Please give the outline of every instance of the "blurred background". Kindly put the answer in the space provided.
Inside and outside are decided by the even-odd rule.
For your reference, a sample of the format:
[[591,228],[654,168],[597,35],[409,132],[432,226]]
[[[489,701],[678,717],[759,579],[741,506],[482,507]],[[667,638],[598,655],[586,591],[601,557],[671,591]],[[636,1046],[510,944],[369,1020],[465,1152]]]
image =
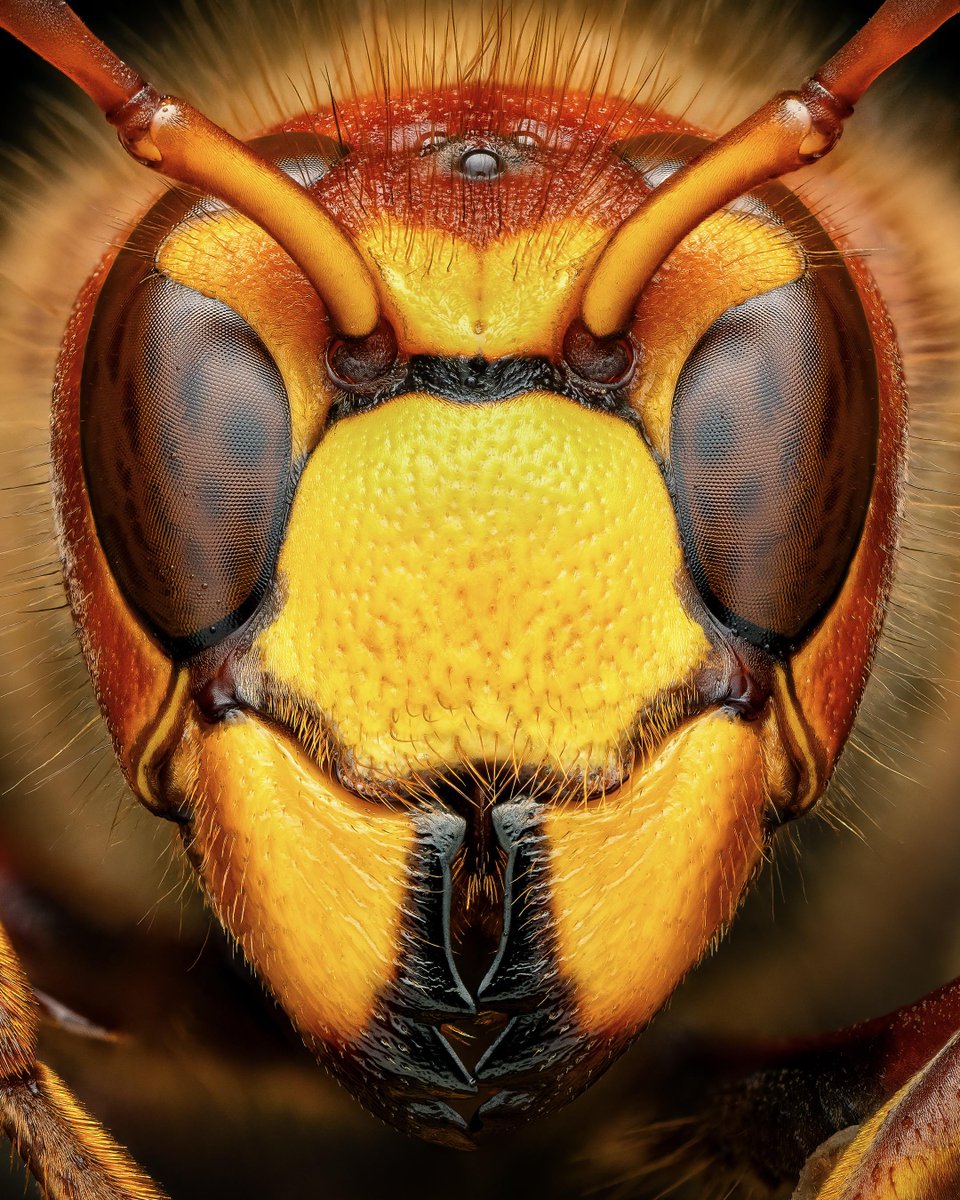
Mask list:
[[[891,624],[864,712],[823,812],[779,838],[778,851],[719,952],[695,971],[635,1049],[568,1111],[470,1155],[419,1145],[378,1124],[321,1073],[205,913],[165,828],[134,807],[115,769],[74,646],[50,539],[44,374],[34,364],[66,321],[62,279],[47,287],[29,272],[30,253],[53,253],[38,205],[52,188],[44,145],[75,142],[78,172],[92,150],[69,87],[6,36],[0,38],[0,134],[9,168],[2,217],[6,235],[0,313],[6,327],[0,420],[9,434],[0,450],[3,518],[0,524],[0,911],[38,989],[70,1011],[45,1025],[42,1055],[174,1197],[299,1197],[313,1190],[332,1200],[386,1193],[396,1197],[651,1195],[659,1188],[640,1178],[644,1123],[672,1116],[665,1081],[692,1038],[741,1032],[787,1034],[827,1029],[890,1010],[960,973],[960,743],[956,481],[960,399],[957,358],[956,230],[960,225],[956,65],[960,58],[960,22],[954,21],[882,84],[874,113],[863,116],[863,145],[837,174],[837,188],[852,180],[857,199],[840,202],[845,227],[859,228],[859,206],[883,194],[882,226],[904,250],[878,253],[879,273],[890,278],[916,402],[909,517]],[[75,4],[94,31],[137,64],[167,57],[189,12],[214,9],[222,38],[229,36],[235,6],[167,3],[133,14],[128,2]],[[745,37],[747,67],[732,88],[759,71],[750,41],[767,10],[780,29],[809,27],[811,42],[829,53],[875,8],[871,2],[806,4],[791,10],[772,3],[744,27],[731,7],[726,38]],[[83,225],[60,233],[63,249],[95,263],[98,230]],[[35,1194],[16,1162],[8,1172],[0,1152],[0,1198]],[[716,3],[677,5],[704,23],[700,51],[709,57]],[[710,1196],[710,1181],[699,1180],[678,1195]],[[70,191],[75,176],[65,171],[52,184]],[[207,44],[203,52],[215,62],[224,46]],[[798,72],[817,64],[798,53]],[[73,107],[50,110],[50,95]],[[793,87],[797,73],[773,81]]]

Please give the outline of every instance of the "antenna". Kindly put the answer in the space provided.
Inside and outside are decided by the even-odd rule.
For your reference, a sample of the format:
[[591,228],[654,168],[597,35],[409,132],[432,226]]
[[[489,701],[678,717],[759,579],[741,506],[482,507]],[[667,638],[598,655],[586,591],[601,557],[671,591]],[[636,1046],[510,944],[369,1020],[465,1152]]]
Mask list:
[[0,25],[80,86],[118,130],[119,139],[132,158],[174,180],[225,200],[272,236],[299,266],[322,299],[338,332],[349,339],[365,338],[379,325],[379,300],[372,276],[354,245],[307,190],[181,99],[162,95],[105,46],[62,0],[0,0]]
[[582,301],[582,320],[590,334],[600,341],[623,333],[629,325],[640,293],[675,246],[704,219],[746,191],[825,156],[839,140],[844,122],[865,90],[883,72],[960,11],[958,0],[886,0],[875,16],[797,91],[779,94],[658,186],[639,210],[618,229],[598,259],[587,282]]

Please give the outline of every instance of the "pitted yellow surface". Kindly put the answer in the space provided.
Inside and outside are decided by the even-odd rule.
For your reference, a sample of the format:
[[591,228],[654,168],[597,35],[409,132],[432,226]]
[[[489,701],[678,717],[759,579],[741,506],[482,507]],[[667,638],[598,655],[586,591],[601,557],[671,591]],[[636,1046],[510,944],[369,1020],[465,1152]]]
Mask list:
[[588,807],[558,806],[547,809],[544,825],[551,866],[551,906],[556,928],[558,963],[562,976],[573,984],[580,1020],[593,1031],[629,1035],[656,1013],[719,930],[728,922],[763,850],[762,815],[766,793],[763,763],[756,726],[714,710],[671,737],[658,759],[600,802]]
[[385,214],[363,230],[358,241],[382,280],[385,316],[397,329],[408,352],[467,356],[481,353],[491,358],[514,354],[550,354],[576,313],[576,279],[600,249],[609,231],[583,220],[548,224],[481,246],[433,227],[417,228],[400,223]]
[[390,777],[443,763],[483,757],[577,771],[619,765],[618,748],[638,708],[660,690],[682,680],[708,653],[706,635],[682,608],[674,586],[682,562],[675,519],[664,483],[640,435],[625,422],[548,394],[533,393],[505,403],[462,406],[424,395],[410,395],[335,425],[311,458],[299,485],[279,563],[280,613],[254,642],[261,666],[276,688],[321,710],[361,771]]

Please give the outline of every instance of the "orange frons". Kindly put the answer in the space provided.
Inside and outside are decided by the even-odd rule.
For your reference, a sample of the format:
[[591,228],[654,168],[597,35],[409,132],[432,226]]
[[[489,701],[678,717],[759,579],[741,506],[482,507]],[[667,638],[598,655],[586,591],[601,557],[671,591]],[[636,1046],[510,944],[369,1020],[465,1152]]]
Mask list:
[[[587,285],[582,302],[583,322],[598,339],[621,333],[629,324],[640,292],[674,247],[706,218],[745,191],[797,165],[797,148],[813,130],[809,112],[797,96],[785,95],[771,101],[659,186],[636,214],[622,225],[602,254]],[[757,163],[764,163],[764,174],[758,179]]]

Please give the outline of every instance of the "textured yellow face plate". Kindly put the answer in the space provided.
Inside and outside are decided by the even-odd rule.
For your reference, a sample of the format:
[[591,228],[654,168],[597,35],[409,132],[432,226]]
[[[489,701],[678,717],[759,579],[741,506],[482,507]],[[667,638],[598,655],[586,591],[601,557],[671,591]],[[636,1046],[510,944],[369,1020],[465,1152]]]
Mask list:
[[681,554],[673,511],[664,483],[640,434],[624,421],[545,393],[493,405],[459,405],[421,394],[408,396],[334,426],[314,453],[301,479],[279,563],[280,613],[254,642],[260,668],[274,693],[300,699],[321,712],[358,774],[387,778],[479,757],[574,772],[620,768],[619,751],[640,707],[661,691],[685,679],[703,660],[709,647],[701,627],[687,615],[676,593]]

